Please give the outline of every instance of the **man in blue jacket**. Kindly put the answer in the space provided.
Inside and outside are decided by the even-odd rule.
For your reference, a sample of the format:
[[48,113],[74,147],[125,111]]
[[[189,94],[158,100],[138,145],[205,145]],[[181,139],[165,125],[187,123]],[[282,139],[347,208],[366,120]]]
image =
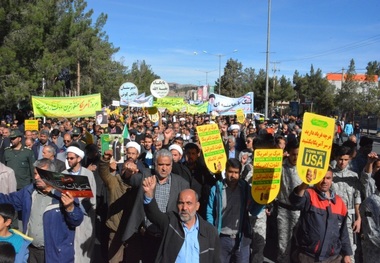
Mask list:
[[[0,194],[0,203],[9,203],[13,205],[17,211],[22,211],[23,232],[34,239],[29,248],[30,253],[29,258],[29,263],[57,262],[64,263],[70,263],[74,262],[74,245],[75,227],[79,226],[83,219],[83,213],[76,198],[75,200],[70,193],[62,193],[55,190],[41,179],[36,168],[34,174],[35,182],[19,190],[8,195]],[[54,171],[55,167],[51,160],[47,159],[36,160],[35,166],[44,170]]]
[[241,163],[236,158],[230,158],[226,164],[226,177],[223,181],[219,181],[212,187],[207,208],[207,221],[217,228],[221,245],[221,252],[220,256],[221,262],[230,263],[233,255],[236,263],[242,263],[249,262],[250,252],[250,246],[252,239],[252,233],[248,213],[249,211],[253,215],[258,215],[264,207],[254,202],[251,195],[251,189],[248,183],[244,180],[239,178],[242,167]]

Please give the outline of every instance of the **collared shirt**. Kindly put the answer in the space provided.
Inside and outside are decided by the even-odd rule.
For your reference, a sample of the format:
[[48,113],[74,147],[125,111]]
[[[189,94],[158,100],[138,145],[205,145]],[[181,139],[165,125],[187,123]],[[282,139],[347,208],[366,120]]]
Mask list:
[[199,222],[197,214],[196,217],[196,221],[194,225],[189,229],[188,229],[184,223],[185,222],[182,222],[182,226],[184,230],[185,236],[184,242],[182,246],[176,259],[176,263],[188,263],[199,262],[199,256],[200,250],[198,238],[199,228]]
[[28,224],[27,235],[34,239],[33,240],[32,244],[37,247],[44,247],[44,240],[43,219],[43,215],[46,209],[52,202],[52,198],[49,194],[46,195],[39,191],[36,191],[32,204],[31,212]]
[[169,175],[166,181],[162,184],[159,183],[159,180],[157,183],[155,193],[155,197],[159,208],[161,212],[166,212],[169,198],[171,185],[171,175]]
[[228,159],[235,158],[235,148],[233,151],[229,150],[229,154]]
[[[167,207],[170,193],[171,181],[171,175],[169,175],[166,181],[162,184],[161,185],[157,179],[157,182],[155,192],[155,197],[158,207],[162,213],[168,212],[167,211]],[[146,218],[146,226],[148,227],[148,231],[152,232],[153,233],[159,232],[158,228],[155,226],[153,226],[151,222]]]

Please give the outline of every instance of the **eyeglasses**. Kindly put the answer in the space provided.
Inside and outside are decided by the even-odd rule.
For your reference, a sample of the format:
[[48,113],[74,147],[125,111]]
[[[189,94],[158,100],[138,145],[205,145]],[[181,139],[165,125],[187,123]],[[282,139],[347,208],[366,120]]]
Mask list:
[[77,158],[75,157],[68,157],[65,159],[69,160],[73,160]]
[[71,140],[64,140],[64,142],[71,142]]
[[19,137],[12,137],[14,138],[10,138],[10,140],[13,140]]

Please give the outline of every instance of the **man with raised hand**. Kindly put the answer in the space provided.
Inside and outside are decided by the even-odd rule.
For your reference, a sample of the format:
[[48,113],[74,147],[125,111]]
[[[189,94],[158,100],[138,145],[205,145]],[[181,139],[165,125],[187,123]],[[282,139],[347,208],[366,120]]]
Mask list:
[[[295,262],[304,263],[320,262],[339,263],[350,263],[352,252],[347,226],[347,218],[348,210],[342,198],[334,192],[331,187],[333,183],[333,174],[332,170],[328,170],[325,176],[313,188],[304,182],[295,188],[289,197],[290,202],[298,209],[301,210],[300,223],[296,233],[297,245],[297,249],[293,257]],[[307,182],[312,182],[313,173],[309,168],[306,177]]]
[[157,181],[156,177],[149,177],[144,179],[143,183],[144,195],[144,209],[149,220],[159,227],[163,234],[162,242],[157,255],[155,262],[179,263],[186,262],[194,262],[205,263],[220,262],[220,249],[219,238],[214,227],[200,217],[197,213],[200,205],[198,201],[198,196],[194,190],[188,189],[181,191],[178,197],[177,206],[178,212],[173,211],[165,213],[161,212],[157,204],[154,193]]

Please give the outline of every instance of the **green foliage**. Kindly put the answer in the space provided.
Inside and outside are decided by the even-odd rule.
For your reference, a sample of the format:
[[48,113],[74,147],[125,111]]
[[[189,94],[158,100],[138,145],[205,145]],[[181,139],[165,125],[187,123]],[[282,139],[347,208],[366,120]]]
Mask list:
[[146,95],[150,94],[150,86],[152,82],[156,79],[157,79],[161,78],[155,74],[151,68],[151,66],[146,64],[145,60],[141,60],[143,61],[137,61],[132,64],[131,70],[127,73],[126,77],[126,81],[131,82],[135,84],[139,91],[139,93],[144,93],[145,91]]
[[119,50],[110,43],[106,34],[102,29],[107,20],[107,15],[101,14],[94,24],[92,20],[93,10],[86,11],[87,3],[83,0],[75,0],[71,1],[61,0],[54,1],[46,0],[25,1],[3,0],[0,9],[0,92],[5,95],[0,100],[0,110],[15,108],[18,102],[30,99],[31,95],[42,95],[42,79],[46,79],[45,96],[65,96],[65,83],[56,79],[63,68],[69,69],[72,94],[84,95],[98,92],[102,94],[103,103],[108,104],[114,99],[118,99],[118,89],[125,77],[127,68],[121,63],[113,60],[113,56]]

